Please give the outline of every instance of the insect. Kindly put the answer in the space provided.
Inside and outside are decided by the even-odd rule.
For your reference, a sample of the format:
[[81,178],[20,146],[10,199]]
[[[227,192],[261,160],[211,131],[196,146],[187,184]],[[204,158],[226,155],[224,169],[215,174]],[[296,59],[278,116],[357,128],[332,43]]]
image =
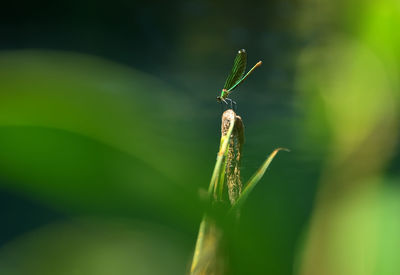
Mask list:
[[257,62],[248,72],[244,75],[246,69],[247,61],[247,54],[244,48],[238,51],[238,52],[235,58],[232,70],[227,79],[221,93],[217,98],[217,102],[223,102],[228,105],[227,101],[230,101],[232,107],[232,103],[237,104],[232,99],[228,98],[229,94],[240,84],[258,67],[262,65],[262,61]]

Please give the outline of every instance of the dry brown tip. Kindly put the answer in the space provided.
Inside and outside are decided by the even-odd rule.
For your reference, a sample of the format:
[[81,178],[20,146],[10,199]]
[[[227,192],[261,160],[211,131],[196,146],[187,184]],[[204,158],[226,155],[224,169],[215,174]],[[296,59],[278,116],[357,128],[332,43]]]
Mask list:
[[236,113],[230,109],[226,111],[222,114],[221,135],[225,137],[233,120],[235,123],[234,128],[230,139],[227,156],[226,163],[226,180],[228,191],[229,199],[232,205],[240,195],[242,191],[242,184],[240,174],[240,166],[242,147],[244,143],[244,125],[241,117],[236,115]]

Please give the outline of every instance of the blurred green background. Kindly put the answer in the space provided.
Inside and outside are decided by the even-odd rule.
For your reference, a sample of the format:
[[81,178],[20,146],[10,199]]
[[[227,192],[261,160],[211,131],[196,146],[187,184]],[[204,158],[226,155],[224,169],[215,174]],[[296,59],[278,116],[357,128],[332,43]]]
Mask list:
[[400,5],[397,0],[367,1],[290,0],[284,1],[188,1],[60,1],[8,2],[0,12],[0,274],[185,274],[188,270],[204,206],[199,195],[207,189],[218,147],[221,108],[215,99],[223,85],[237,50],[243,48],[247,49],[249,66],[263,59],[263,66],[232,94],[245,125],[246,142],[243,153],[242,174],[245,182],[275,147],[288,147],[292,152],[279,154],[243,209],[239,226],[229,231],[229,274],[363,274],[400,274],[398,250],[400,244],[400,186],[399,113],[400,91]]

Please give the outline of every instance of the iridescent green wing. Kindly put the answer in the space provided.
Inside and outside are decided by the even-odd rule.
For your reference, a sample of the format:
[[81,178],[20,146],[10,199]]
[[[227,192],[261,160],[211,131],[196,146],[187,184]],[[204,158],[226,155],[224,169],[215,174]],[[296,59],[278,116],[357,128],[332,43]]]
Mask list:
[[226,81],[223,89],[229,90],[242,79],[246,68],[247,62],[247,55],[246,51],[244,49],[240,50],[239,50],[234,61],[233,67],[231,72]]

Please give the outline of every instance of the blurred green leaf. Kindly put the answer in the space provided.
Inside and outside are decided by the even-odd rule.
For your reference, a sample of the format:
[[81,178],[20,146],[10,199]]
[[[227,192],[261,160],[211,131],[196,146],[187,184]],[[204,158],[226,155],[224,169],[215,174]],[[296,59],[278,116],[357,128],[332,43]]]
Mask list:
[[166,274],[184,274],[189,250],[186,244],[187,240],[172,230],[154,224],[134,222],[128,222],[124,220],[118,220],[106,221],[98,219],[81,218],[76,220],[62,223],[51,224],[21,236],[4,247],[0,248],[0,268],[1,274],[14,275],[21,274],[40,275],[63,274],[116,274],[120,275],[127,274],[147,274],[151,275]]
[[0,53],[0,171],[7,179],[8,187],[57,205],[90,209],[138,209],[138,205],[145,206],[142,211],[161,211],[170,215],[191,217],[198,206],[196,189],[203,175],[192,167],[202,167],[200,158],[192,158],[201,151],[194,137],[197,131],[191,121],[188,101],[159,81],[132,69],[98,58],[79,54],[60,52],[30,51],[12,51]]

